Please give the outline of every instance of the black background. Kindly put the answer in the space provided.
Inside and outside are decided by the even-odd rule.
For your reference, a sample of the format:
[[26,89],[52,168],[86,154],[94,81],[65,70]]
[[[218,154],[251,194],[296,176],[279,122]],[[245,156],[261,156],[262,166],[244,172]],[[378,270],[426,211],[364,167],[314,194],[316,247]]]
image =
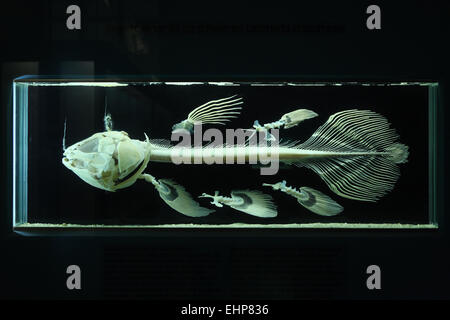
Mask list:
[[[449,298],[448,215],[444,214],[446,173],[444,169],[446,132],[443,127],[447,119],[444,106],[448,83],[448,5],[426,2],[377,2],[382,11],[382,30],[368,31],[365,26],[367,2],[286,2],[245,4],[229,1],[225,2],[79,1],[82,12],[82,30],[77,32],[65,29],[65,9],[70,3],[62,0],[3,5],[0,13],[2,72],[2,176],[4,180],[2,189],[1,242],[1,298],[169,298],[296,299],[301,298],[436,299]],[[145,235],[98,236],[93,232],[84,236],[60,235],[25,237],[11,231],[11,152],[10,78],[24,73],[6,75],[6,63],[18,61],[40,61],[40,74],[80,73],[80,70],[62,69],[60,61],[95,61],[95,74],[129,74],[162,75],[173,80],[200,79],[230,81],[237,78],[252,80],[347,80],[410,81],[427,80],[440,82],[438,119],[437,208],[442,227],[436,231],[324,231],[206,230],[163,230]],[[185,26],[203,24],[298,24],[309,27],[296,32],[202,31],[189,29],[155,32],[149,25],[159,23]],[[82,291],[70,291],[65,288],[66,266],[77,263],[82,269]],[[382,271],[382,290],[370,291],[365,287],[367,265],[378,264]],[[418,114],[416,110],[402,105],[405,123]],[[411,197],[412,202],[422,200]]]

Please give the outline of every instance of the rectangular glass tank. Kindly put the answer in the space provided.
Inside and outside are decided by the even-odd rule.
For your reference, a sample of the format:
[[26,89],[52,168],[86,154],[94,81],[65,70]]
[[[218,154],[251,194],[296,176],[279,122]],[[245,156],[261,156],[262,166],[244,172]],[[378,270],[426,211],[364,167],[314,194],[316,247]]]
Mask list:
[[13,81],[14,146],[13,223],[14,230],[89,228],[417,228],[438,228],[434,205],[435,118],[438,83],[287,82],[162,82],[115,77],[70,79],[24,76]]

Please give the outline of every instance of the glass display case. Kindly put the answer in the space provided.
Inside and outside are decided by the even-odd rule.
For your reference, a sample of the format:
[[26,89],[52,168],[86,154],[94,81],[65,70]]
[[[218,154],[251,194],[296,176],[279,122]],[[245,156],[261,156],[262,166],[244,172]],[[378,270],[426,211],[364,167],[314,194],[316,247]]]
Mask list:
[[13,173],[13,229],[18,230],[49,229],[224,228],[352,228],[426,229],[438,227],[434,201],[435,121],[437,83],[325,82],[160,82],[139,77],[61,78],[24,76],[14,80],[13,89],[14,146]]

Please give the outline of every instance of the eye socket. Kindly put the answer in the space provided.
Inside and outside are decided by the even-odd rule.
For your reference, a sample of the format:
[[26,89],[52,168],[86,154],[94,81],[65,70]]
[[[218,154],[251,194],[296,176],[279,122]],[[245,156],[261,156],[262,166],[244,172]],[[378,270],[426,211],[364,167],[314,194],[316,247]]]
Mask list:
[[85,153],[93,153],[98,151],[98,139],[96,138],[86,142],[82,145],[78,147],[78,150]]

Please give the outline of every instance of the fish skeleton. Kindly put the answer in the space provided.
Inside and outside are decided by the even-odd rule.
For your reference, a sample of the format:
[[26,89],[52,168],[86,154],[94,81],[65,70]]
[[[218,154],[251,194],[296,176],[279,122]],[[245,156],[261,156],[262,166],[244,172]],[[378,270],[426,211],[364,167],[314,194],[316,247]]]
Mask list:
[[[130,138],[125,131],[112,131],[111,119],[108,119],[107,131],[98,133],[65,149],[62,162],[66,167],[92,186],[109,191],[113,191],[130,186],[139,179],[153,183],[164,201],[178,212],[194,217],[208,215],[212,210],[201,207],[190,196],[183,187],[168,179],[161,181],[143,172],[151,161],[159,162],[174,163],[174,158],[182,156],[193,163],[202,163],[211,164],[212,159],[219,163],[226,163],[229,158],[235,163],[239,160],[243,163],[249,163],[253,160],[264,162],[268,156],[275,156],[273,161],[310,169],[320,176],[332,191],[341,197],[362,201],[376,201],[392,190],[400,175],[398,164],[407,162],[409,153],[408,146],[398,142],[399,137],[386,118],[374,111],[351,109],[335,113],[304,142],[292,141],[262,146],[243,144],[212,146],[196,146],[182,147],[172,146],[169,140],[149,139],[145,133],[145,141]],[[241,102],[232,96],[205,104],[209,108],[216,104],[215,108],[241,108],[234,105]],[[235,114],[219,114],[225,117],[217,120],[227,120]],[[207,116],[208,110],[202,115],[203,119],[215,119]]]

